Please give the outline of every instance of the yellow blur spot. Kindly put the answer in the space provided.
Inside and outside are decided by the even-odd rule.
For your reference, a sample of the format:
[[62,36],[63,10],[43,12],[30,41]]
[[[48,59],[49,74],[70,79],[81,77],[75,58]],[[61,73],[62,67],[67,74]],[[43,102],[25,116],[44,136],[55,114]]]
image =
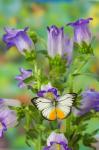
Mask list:
[[16,17],[12,17],[9,21],[10,24],[12,25],[16,25],[17,21],[17,18]]
[[90,16],[94,19],[91,23],[92,26],[95,27],[99,25],[99,5],[95,5],[93,6],[92,6],[90,10],[89,15]]
[[35,3],[32,5],[32,9],[33,15],[35,15],[37,17],[42,17],[45,13],[45,8],[42,7],[42,5],[39,5]]
[[61,150],[61,148],[59,144],[56,144],[56,148],[57,150]]
[[96,65],[92,65],[91,68],[91,72],[96,73],[97,72],[97,68]]
[[90,70],[91,72],[96,73],[99,75],[99,60],[97,59],[91,66]]

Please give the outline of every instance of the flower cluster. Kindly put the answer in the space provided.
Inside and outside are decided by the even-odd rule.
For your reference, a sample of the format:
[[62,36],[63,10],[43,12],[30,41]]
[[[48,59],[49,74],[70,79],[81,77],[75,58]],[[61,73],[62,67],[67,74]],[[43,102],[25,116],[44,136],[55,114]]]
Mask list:
[[[74,22],[69,23],[65,26],[69,28],[69,26],[73,27],[74,33],[72,38],[66,34],[65,35],[64,27],[58,27],[54,25],[47,27],[47,32],[48,36],[47,41],[47,52],[45,46],[45,50],[40,49],[39,41],[39,36],[33,35],[35,36],[30,37],[27,32],[28,28],[23,29],[19,29],[5,28],[6,35],[4,33],[3,39],[8,49],[14,46],[18,49],[21,54],[25,57],[28,62],[32,64],[32,69],[28,69],[20,68],[20,73],[22,74],[16,76],[15,79],[18,80],[18,88],[27,88],[31,90],[33,94],[32,105],[31,102],[25,106],[20,104],[20,102],[16,100],[6,99],[0,99],[0,137],[2,137],[4,131],[6,131],[9,127],[13,127],[18,124],[18,120],[20,124],[21,119],[25,119],[24,124],[26,132],[26,142],[32,141],[36,150],[41,150],[39,149],[48,150],[79,150],[80,142],[81,142],[86,146],[91,146],[92,142],[96,142],[94,138],[98,130],[91,133],[86,133],[86,127],[87,129],[86,120],[87,120],[98,116],[99,108],[99,92],[95,89],[90,88],[88,85],[85,89],[81,88],[80,90],[74,89],[75,78],[85,73],[89,75],[94,78],[93,74],[90,74],[85,68],[87,62],[94,57],[93,50],[91,46],[92,39],[92,35],[88,25],[93,18],[86,19],[80,19]],[[47,146],[44,146],[44,141],[45,143],[47,136]],[[41,114],[37,112],[40,110]]]

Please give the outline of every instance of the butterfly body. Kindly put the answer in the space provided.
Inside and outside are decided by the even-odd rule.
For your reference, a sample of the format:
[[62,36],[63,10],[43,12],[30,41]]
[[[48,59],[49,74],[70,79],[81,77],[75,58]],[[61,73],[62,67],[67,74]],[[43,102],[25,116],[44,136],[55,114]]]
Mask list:
[[74,96],[74,94],[65,94],[65,95],[58,98],[57,100],[53,99],[54,100],[42,97],[33,98],[32,101],[32,102],[41,112],[43,116],[44,117],[49,120],[53,121],[54,120],[60,119],[61,120],[67,117],[68,114],[70,113],[72,104],[73,104]]

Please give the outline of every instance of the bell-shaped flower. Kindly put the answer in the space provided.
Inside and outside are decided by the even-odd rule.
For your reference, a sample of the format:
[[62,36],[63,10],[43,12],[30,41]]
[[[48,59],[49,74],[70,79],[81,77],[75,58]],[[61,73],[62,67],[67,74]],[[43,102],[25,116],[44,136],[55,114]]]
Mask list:
[[52,132],[48,138],[47,141],[47,146],[43,148],[45,149],[42,150],[71,150],[68,146],[68,142],[65,136],[63,135],[65,134],[59,133],[61,134],[53,132]]
[[72,26],[74,29],[74,41],[79,44],[81,44],[83,41],[87,43],[88,44],[90,44],[92,37],[90,30],[88,26],[89,22],[93,19],[91,18],[87,18],[89,19],[80,19],[74,22],[69,23],[68,25]]
[[6,44],[8,49],[14,46],[18,48],[16,49],[20,50],[18,51],[23,54],[24,52],[24,50],[30,51],[30,50],[34,49],[34,44],[31,39],[28,35],[27,33],[28,27],[24,28],[26,29],[19,29],[9,28],[5,28],[6,35],[5,33],[3,36],[3,40]]
[[[18,121],[17,123],[17,115],[15,111],[14,110],[10,110],[5,102],[5,100],[4,99],[0,99],[0,137],[2,137],[4,132],[7,131],[8,128],[11,128],[17,125]],[[10,103],[10,107],[11,106],[11,102],[9,99]],[[19,103],[17,103],[18,105],[19,107]]]
[[71,61],[72,56],[73,44],[73,40],[68,38],[68,37],[64,35],[64,29],[63,27],[59,28],[54,25],[50,27],[47,27],[48,37],[48,48],[47,46],[49,56],[54,57],[58,54],[59,55],[63,57],[66,56],[67,62],[68,65]]
[[71,39],[67,36],[65,36],[65,42],[64,55],[66,55],[67,63],[68,66],[72,61],[73,53],[73,48],[74,42],[72,38]]
[[57,54],[61,55],[62,56],[63,55],[64,45],[64,28],[62,27],[63,28],[59,28],[54,25],[50,26],[52,27],[47,27],[48,35],[48,52],[49,56],[53,57]]
[[73,110],[74,114],[80,116],[85,114],[91,111],[92,110],[97,111],[95,112],[99,111],[99,92],[96,91],[92,89],[91,89],[84,91],[82,94],[82,98],[81,103],[79,107],[79,109],[73,108]]
[[24,80],[32,76],[32,70],[25,70],[24,68],[20,68],[21,75],[18,75],[14,78],[19,81],[18,86],[18,87],[23,88],[27,86],[30,86],[24,82]]

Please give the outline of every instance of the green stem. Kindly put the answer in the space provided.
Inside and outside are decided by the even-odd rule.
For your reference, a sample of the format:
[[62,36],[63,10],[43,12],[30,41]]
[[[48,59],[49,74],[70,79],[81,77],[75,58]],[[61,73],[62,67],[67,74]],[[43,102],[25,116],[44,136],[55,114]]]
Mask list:
[[70,84],[69,82],[69,89],[70,93],[73,93],[73,81],[74,77],[75,76],[71,75],[69,77]]
[[[37,89],[39,90],[41,87],[41,73],[40,68],[39,70],[36,62],[35,61],[34,68],[35,72],[35,76],[37,83]],[[41,150],[41,133],[39,131],[38,140],[37,146],[38,148],[36,149]],[[38,115],[39,119],[39,122],[41,122],[40,117],[41,116],[39,111],[39,117]]]
[[71,123],[72,121],[72,117],[74,116],[70,115],[68,119],[66,121],[66,136],[68,139],[69,143],[69,147],[73,148],[73,146],[77,143],[73,142],[77,139],[74,138],[77,138],[76,135],[75,131],[72,136],[71,132],[72,134],[72,129],[73,127]]
[[39,143],[39,150],[41,150],[41,136],[39,132],[39,139],[38,137]]
[[41,71],[42,70],[38,69],[38,66],[36,62],[35,61],[34,68],[35,77],[37,84],[37,89],[39,90],[41,86]]
[[66,134],[69,140],[69,136],[71,131],[70,132],[71,128],[71,117],[69,116],[66,121]]
[[30,127],[30,122],[31,120],[29,112],[29,108],[28,105],[25,109],[26,122],[26,126],[25,127],[27,131],[28,131],[28,130]]

